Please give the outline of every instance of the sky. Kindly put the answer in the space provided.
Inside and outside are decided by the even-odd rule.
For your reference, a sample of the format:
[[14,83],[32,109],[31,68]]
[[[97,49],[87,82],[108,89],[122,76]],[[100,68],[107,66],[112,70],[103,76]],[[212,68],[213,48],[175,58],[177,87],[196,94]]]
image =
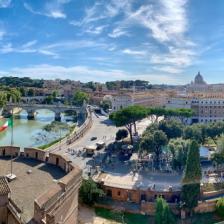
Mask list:
[[176,84],[185,84],[190,82],[199,70],[208,83],[224,83],[224,0],[218,0],[99,0],[0,0],[0,76],[16,76],[36,78],[53,79],[57,78],[79,80],[84,82],[91,81],[106,82],[104,81],[118,80],[143,79],[151,83]]

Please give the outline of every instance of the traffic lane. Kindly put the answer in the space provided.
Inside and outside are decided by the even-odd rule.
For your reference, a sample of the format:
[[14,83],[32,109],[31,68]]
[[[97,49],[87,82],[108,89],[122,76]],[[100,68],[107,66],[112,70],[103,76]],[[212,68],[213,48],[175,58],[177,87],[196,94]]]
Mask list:
[[[93,115],[93,124],[92,126],[86,133],[83,137],[72,144],[67,146],[71,149],[81,149],[86,146],[91,145],[92,145],[98,141],[101,140],[106,142],[111,141],[113,141],[115,138],[116,133],[118,129],[117,127],[113,125],[111,121],[106,117],[105,116],[101,116],[95,117],[97,116]],[[97,139],[93,141],[91,141],[92,136],[93,137],[97,137]]]

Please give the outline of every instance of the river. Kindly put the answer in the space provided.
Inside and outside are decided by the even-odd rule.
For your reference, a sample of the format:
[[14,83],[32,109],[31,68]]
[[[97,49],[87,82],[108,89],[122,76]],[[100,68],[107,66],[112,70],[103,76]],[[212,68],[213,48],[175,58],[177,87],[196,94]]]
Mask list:
[[[47,132],[43,130],[44,126],[51,123],[54,119],[54,113],[48,110],[38,110],[34,120],[27,120],[27,115],[26,111],[21,111],[19,115],[18,116],[16,115],[14,119],[13,138],[14,144],[15,146],[26,147],[36,147],[52,142],[52,141],[57,139],[61,136],[63,136],[67,133],[65,131],[57,132]],[[0,132],[0,146],[6,145],[10,145],[11,141],[11,128],[9,128],[3,132]],[[62,115],[62,121],[65,122],[65,117],[66,116]],[[5,119],[1,119],[1,125],[3,124]]]

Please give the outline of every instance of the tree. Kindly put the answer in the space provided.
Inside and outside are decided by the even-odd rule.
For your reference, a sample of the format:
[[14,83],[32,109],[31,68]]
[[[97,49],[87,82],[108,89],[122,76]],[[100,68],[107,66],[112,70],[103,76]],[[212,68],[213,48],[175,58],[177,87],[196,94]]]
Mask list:
[[201,177],[201,168],[200,161],[199,144],[194,140],[190,142],[187,158],[186,166],[185,168],[183,180],[182,179],[183,184],[194,183],[200,183]]
[[5,107],[5,105],[7,101],[7,96],[5,92],[0,92],[0,107],[1,109],[4,105]]
[[109,118],[114,122],[117,127],[120,127],[125,126],[130,134],[131,144],[133,144],[132,127],[134,127],[136,133],[136,121],[138,121],[146,117],[147,115],[147,110],[145,107],[137,105],[133,105],[135,106],[130,106],[122,109],[118,111],[111,114]]
[[155,219],[155,223],[158,224],[162,224],[163,222],[163,215],[164,199],[162,197],[158,197],[156,200],[156,208]]
[[159,117],[164,116],[166,114],[166,110],[165,108],[161,108],[157,107],[159,108],[149,108],[148,110],[148,114],[150,118],[150,119],[153,123],[157,123],[159,121]]
[[219,198],[217,202],[216,203],[216,210],[217,214],[223,218],[224,216],[224,198]]
[[53,99],[52,95],[48,95],[50,96],[47,96],[44,100],[45,103],[48,104],[52,104],[53,103]]
[[185,168],[184,175],[182,180],[182,184],[181,199],[184,203],[185,207],[189,209],[191,214],[192,214],[193,208],[197,206],[200,195],[200,190],[201,170],[200,161],[199,146],[198,144],[194,139],[190,144],[188,152],[187,160]]
[[80,91],[76,91],[73,98],[73,104],[77,106],[82,106],[85,100],[87,102],[89,101],[89,97],[87,93],[84,92],[79,90]]
[[93,205],[100,197],[104,196],[104,194],[103,190],[99,188],[95,182],[90,178],[87,180],[84,179],[81,186],[79,191],[79,195],[81,199],[82,202],[88,205]]
[[158,197],[156,200],[156,205],[155,222],[157,224],[174,224],[175,222],[174,216],[173,215],[170,209],[168,204],[167,203],[162,197]]
[[29,90],[28,88],[27,96],[30,96],[31,97],[35,95],[34,89],[30,88]]
[[12,89],[11,89],[7,92],[7,96],[8,102],[10,100],[14,103],[19,102],[21,98],[21,94],[19,90],[14,88]]
[[195,140],[199,143],[203,142],[203,138],[202,131],[200,127],[195,125],[191,125],[193,126],[188,126],[184,129],[183,134],[183,138],[186,139],[191,139]]
[[168,148],[172,155],[172,165],[173,169],[182,170],[185,166],[187,158],[187,156],[189,145],[189,140],[185,140],[181,138],[175,138],[177,139],[172,139],[169,141]]
[[111,102],[110,100],[103,100],[100,105],[103,109],[104,111],[108,112],[111,107],[112,107]]
[[170,120],[168,121],[164,120],[160,122],[159,123],[159,127],[158,125],[159,130],[162,130],[167,135],[168,139],[181,137],[182,135],[183,129],[184,127],[182,123],[175,120]]
[[57,92],[56,90],[52,92],[52,96],[54,100],[57,96],[58,97],[59,94],[58,91]]
[[156,161],[156,165],[158,166],[163,147],[167,144],[168,140],[166,134],[162,131],[158,130],[160,131],[156,131],[150,134],[145,135],[141,140],[140,143],[140,149],[141,151],[145,151],[156,154],[155,155]]
[[116,134],[116,138],[117,142],[119,140],[121,140],[127,137],[128,135],[128,131],[125,129],[119,129]]

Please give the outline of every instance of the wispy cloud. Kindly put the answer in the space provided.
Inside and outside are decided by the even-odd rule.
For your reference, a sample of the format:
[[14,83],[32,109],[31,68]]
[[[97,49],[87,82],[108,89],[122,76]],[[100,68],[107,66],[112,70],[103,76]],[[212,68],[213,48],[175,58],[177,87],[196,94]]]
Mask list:
[[63,5],[68,3],[71,1],[69,0],[50,0],[52,1],[47,1],[44,5],[43,9],[39,10],[34,9],[31,5],[25,2],[24,5],[25,9],[26,9],[30,12],[37,15],[41,15],[57,19],[65,19],[67,16],[64,11],[63,9]]
[[116,27],[118,28],[114,28],[112,32],[107,35],[112,38],[117,38],[123,36],[129,36],[129,32],[122,27],[123,28],[120,27]]
[[2,46],[0,49],[0,54],[18,53],[23,53],[21,54],[29,53],[27,54],[33,53],[40,54],[53,57],[54,58],[58,58],[59,56],[58,54],[52,51],[44,49],[45,48],[35,46],[37,42],[36,40],[33,40],[16,47],[11,44],[13,43],[7,43],[3,45]]
[[11,4],[11,0],[0,0],[0,8],[8,8]]
[[0,30],[0,40],[4,39],[3,38],[6,34],[7,33],[3,30]]
[[17,67],[12,69],[8,71],[0,71],[0,76],[2,75],[6,76],[7,75],[14,75],[22,77],[26,77],[29,76],[33,78],[54,79],[61,78],[65,79],[80,80],[84,82],[92,81],[93,80],[101,82],[111,80],[121,80],[121,79],[125,80],[136,79],[137,76],[139,80],[142,79],[150,81],[152,83],[162,83],[171,84],[176,83],[183,84],[183,77],[179,76],[164,74],[159,74],[154,72],[150,73],[144,73],[139,74],[129,73],[123,70],[115,69],[97,69],[92,67],[82,66],[72,66],[68,67],[56,65],[41,64],[39,65],[32,65],[25,67]]
[[20,68],[13,68],[10,72],[11,74],[15,74],[21,76],[30,76],[35,78],[53,79],[58,78],[69,79],[86,81],[99,80],[97,81],[107,80],[109,76],[114,78],[112,79],[121,79],[121,78],[125,79],[129,76],[128,75],[127,73],[121,70],[101,70],[89,67],[83,66],[73,66],[69,67],[50,65],[46,64],[42,64],[40,65],[36,65]]
[[146,56],[147,52],[145,51],[136,50],[128,49],[124,49],[122,52],[125,54],[137,56]]

